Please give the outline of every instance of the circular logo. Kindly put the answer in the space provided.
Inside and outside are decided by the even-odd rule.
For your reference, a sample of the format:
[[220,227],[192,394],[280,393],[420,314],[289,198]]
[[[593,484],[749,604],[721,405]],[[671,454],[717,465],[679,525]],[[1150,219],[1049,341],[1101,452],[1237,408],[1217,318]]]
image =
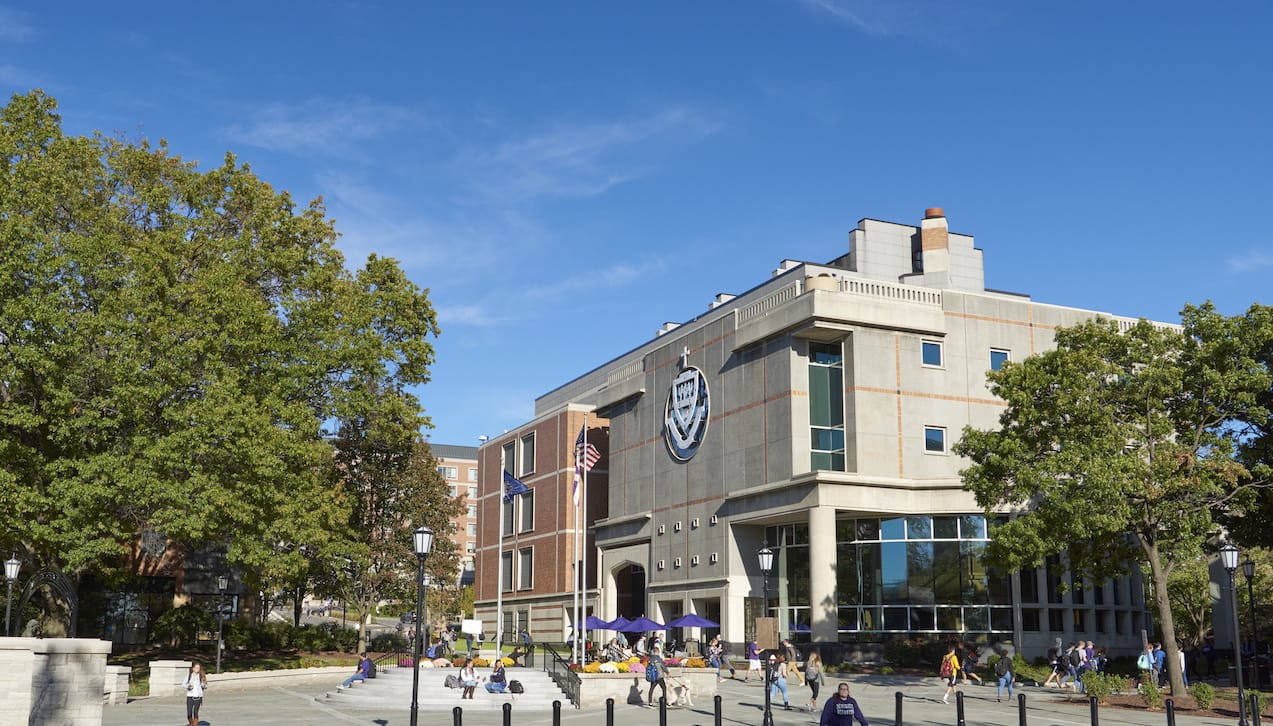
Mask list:
[[702,371],[694,367],[685,367],[673,381],[668,396],[665,412],[665,439],[672,455],[679,460],[686,461],[693,457],[700,445],[708,428],[710,399],[707,383]]

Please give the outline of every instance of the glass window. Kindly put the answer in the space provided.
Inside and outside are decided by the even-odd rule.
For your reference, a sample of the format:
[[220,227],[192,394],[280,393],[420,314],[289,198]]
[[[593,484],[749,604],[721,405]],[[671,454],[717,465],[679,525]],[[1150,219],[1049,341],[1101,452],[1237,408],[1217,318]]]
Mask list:
[[991,630],[1001,632],[1011,632],[1013,628],[1012,608],[990,608],[991,618],[990,624]]
[[982,605],[988,603],[988,579],[986,570],[981,558],[985,549],[985,544],[978,542],[964,542],[956,545],[960,551],[959,556],[960,586],[964,604]]
[[933,539],[959,539],[959,520],[955,517],[933,517]]
[[1048,615],[1049,631],[1061,633],[1065,631],[1065,613],[1064,609],[1058,608],[1049,608]]
[[907,582],[906,582],[908,601],[913,604],[931,604],[935,602],[933,576],[935,568],[934,561],[933,542],[913,542],[906,545],[907,573]]
[[522,437],[521,442],[521,475],[524,476],[534,473],[535,469],[535,435],[533,432]]
[[861,603],[860,590],[861,585],[859,575],[858,546],[841,542],[837,547],[837,578],[836,589],[840,605],[856,605]]
[[459,486],[449,486],[451,498],[457,498],[459,495]]
[[1022,614],[1022,630],[1029,632],[1037,632],[1041,630],[1040,610],[1036,608],[1023,608],[1021,612]]
[[469,486],[467,492],[469,500],[476,500],[478,497],[478,486]]
[[964,630],[961,615],[961,609],[958,607],[939,607],[937,610],[937,619],[936,628],[945,631],[960,631]]
[[931,564],[934,575],[935,602],[942,604],[958,605],[961,601],[961,574],[960,547],[958,542],[936,542],[931,544],[932,550],[932,560]]
[[946,431],[944,427],[924,426],[925,451],[928,453],[935,453],[942,454],[946,453],[946,448],[945,437]]
[[885,540],[900,540],[905,538],[905,520],[902,518],[893,518],[880,521],[880,539]]
[[475,467],[469,468],[467,474],[469,482],[478,482],[479,469]]
[[475,554],[476,550],[476,543],[473,541],[467,541],[465,550],[467,554]]
[[534,502],[535,490],[531,489],[516,498],[520,513],[520,532],[526,532],[534,529]]
[[513,591],[513,552],[503,552],[500,556],[500,572],[502,580],[502,591]]
[[913,516],[906,518],[907,530],[907,539],[929,539],[932,537],[931,520],[928,516]]
[[[866,544],[858,546],[858,577],[860,584],[859,590],[861,601],[865,604],[880,604],[883,600],[883,582],[881,544]],[[877,625],[880,621],[878,617],[874,621]]]
[[922,347],[922,362],[924,366],[935,367],[942,367],[943,363],[943,347],[941,342],[937,341],[924,340],[921,345]]
[[965,515],[960,518],[961,537],[964,539],[987,539],[985,518],[980,515]]
[[1038,570],[1033,568],[1020,570],[1020,577],[1021,597],[1023,602],[1034,603],[1039,602],[1038,574]]
[[467,523],[467,532],[468,536],[477,536],[477,523]]
[[[514,534],[515,504],[504,503],[502,507],[502,527],[504,535],[510,535]],[[514,503],[518,498],[514,497]]]
[[532,589],[534,585],[533,558],[533,548],[525,548],[518,551],[518,589]]
[[909,603],[907,588],[908,574],[906,544],[902,542],[881,544],[881,577],[883,589],[883,603],[904,605]]
[[458,468],[453,466],[438,466],[437,469],[440,474],[447,480],[453,480],[458,479]]
[[516,463],[515,452],[516,447],[515,442],[508,442],[502,446],[501,450],[502,454],[502,462],[504,471],[510,474],[514,474],[513,470]]
[[471,518],[475,518],[478,516],[477,509],[477,505],[473,504],[467,505],[467,516]]
[[989,357],[990,369],[996,371],[1001,369],[1005,363],[1010,360],[1010,354],[1007,350],[991,348]]
[[842,347],[841,343],[810,343],[808,372],[809,388],[808,400],[810,427],[810,465],[812,470],[845,471],[845,450]]
[[880,539],[880,525],[879,520],[873,519],[859,519],[856,524],[857,530],[857,539],[863,541],[875,541]]
[[883,608],[884,620],[884,630],[899,631],[904,631],[909,629],[909,609],[904,607]]

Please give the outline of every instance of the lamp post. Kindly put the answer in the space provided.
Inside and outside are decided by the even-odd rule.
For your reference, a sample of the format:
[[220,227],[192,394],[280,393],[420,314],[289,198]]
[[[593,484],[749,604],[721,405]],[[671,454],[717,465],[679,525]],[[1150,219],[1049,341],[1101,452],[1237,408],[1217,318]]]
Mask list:
[[[769,576],[773,566],[774,552],[767,546],[767,542],[762,541],[762,547],[757,554],[762,575],[763,600],[762,611],[762,616],[767,613],[768,599],[768,584]],[[764,697],[764,713],[762,722],[763,726],[773,726],[773,718],[771,708],[772,661],[766,658],[765,662]]]
[[424,636],[422,629],[424,622],[421,617],[424,613],[424,567],[425,561],[430,551],[434,536],[434,532],[426,526],[420,526],[413,532],[413,543],[414,551],[417,557],[417,635],[414,646],[413,663],[413,677],[410,726],[418,726],[418,696],[421,650],[421,641]]
[[1258,651],[1258,634],[1253,593],[1253,583],[1256,567],[1255,563],[1248,554],[1241,566],[1247,582],[1248,600],[1250,611],[1250,636],[1252,640],[1252,668],[1254,684],[1258,688],[1262,686],[1262,674],[1259,668]]
[[11,635],[10,619],[11,613],[11,605],[13,585],[19,574],[21,566],[21,562],[16,557],[16,553],[13,553],[10,559],[4,563],[8,592],[6,602],[5,637]]
[[1229,577],[1234,651],[1238,693],[1238,702],[1239,713],[1238,726],[1248,726],[1246,714],[1243,670],[1240,643],[1238,612],[1235,575],[1238,565],[1240,552],[1238,548],[1231,543],[1227,543],[1220,548],[1222,564]]
[[216,673],[221,674],[221,661],[223,646],[224,599],[224,594],[228,584],[226,576],[218,576],[217,583],[219,593],[217,615],[217,642]]

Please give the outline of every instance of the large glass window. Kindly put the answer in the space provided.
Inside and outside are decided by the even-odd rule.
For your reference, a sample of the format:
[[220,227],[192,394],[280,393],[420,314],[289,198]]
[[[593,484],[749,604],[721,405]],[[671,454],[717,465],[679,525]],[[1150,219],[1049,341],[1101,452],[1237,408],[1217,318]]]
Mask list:
[[502,580],[502,591],[512,591],[514,586],[513,579],[513,552],[503,552],[500,556],[500,572]]
[[845,471],[845,451],[843,357],[841,343],[810,342],[809,351],[809,402],[811,470]]
[[504,471],[510,474],[514,474],[514,468],[517,462],[515,457],[516,455],[516,445],[515,441],[510,441],[502,446],[501,450],[502,454],[502,462]]
[[534,585],[533,554],[533,548],[524,548],[518,551],[518,589],[532,589]]
[[534,529],[534,504],[535,490],[531,489],[515,498],[519,510],[520,532],[527,532]]
[[521,476],[525,476],[534,473],[535,469],[535,435],[533,432],[526,435],[521,438]]

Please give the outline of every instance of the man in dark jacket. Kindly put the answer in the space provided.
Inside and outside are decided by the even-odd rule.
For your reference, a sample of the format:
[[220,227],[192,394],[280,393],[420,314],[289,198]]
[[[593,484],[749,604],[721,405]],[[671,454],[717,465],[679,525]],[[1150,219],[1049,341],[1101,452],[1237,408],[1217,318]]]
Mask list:
[[836,694],[829,698],[824,707],[819,722],[819,726],[852,726],[855,718],[861,726],[870,726],[856,700],[851,697],[848,683],[842,682],[838,684]]

